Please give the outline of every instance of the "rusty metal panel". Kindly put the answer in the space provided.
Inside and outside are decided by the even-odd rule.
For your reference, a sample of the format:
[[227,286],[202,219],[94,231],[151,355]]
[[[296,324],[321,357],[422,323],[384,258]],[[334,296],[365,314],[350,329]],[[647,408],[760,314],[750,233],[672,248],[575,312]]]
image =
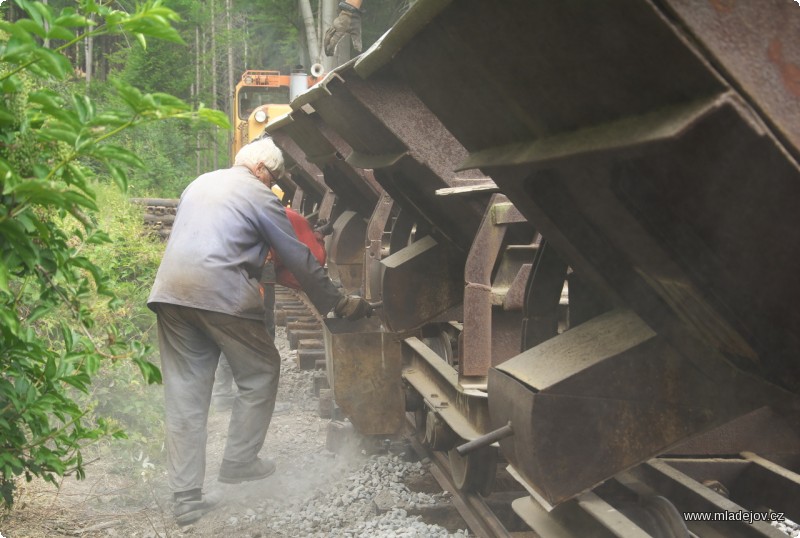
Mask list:
[[402,363],[400,344],[393,336],[381,330],[380,322],[373,318],[354,321],[327,317],[324,321],[324,337],[328,377],[337,403],[359,432],[365,435],[388,435],[398,433],[402,430],[405,419],[405,406],[401,375]]
[[429,235],[380,261],[383,268],[382,290],[383,304],[382,315],[388,329],[394,332],[410,331],[432,321],[447,321],[460,318],[460,313],[453,313],[453,309],[461,305],[463,297],[463,277],[464,259],[450,247],[439,243]]
[[[559,335],[490,370],[489,379],[490,410],[493,429],[511,422],[515,434],[499,442],[504,455],[536,492],[549,504],[556,505],[594,487],[605,480],[660,453],[694,433],[713,428],[759,407],[764,399],[772,398],[771,389],[741,374],[719,357],[709,357],[705,368],[701,370],[629,311],[615,310]],[[729,387],[734,390],[719,391],[719,387]]]
[[797,42],[800,29],[800,10],[795,3],[776,0],[753,2],[726,0],[666,0],[689,33],[706,49],[731,85],[740,89],[793,147],[796,157],[800,151],[800,47]]
[[335,221],[332,234],[328,240],[328,257],[330,277],[342,284],[344,294],[359,293],[363,286],[364,256],[366,228],[366,222],[356,213],[352,211],[345,211]]
[[309,176],[313,176],[318,184],[316,189],[328,187],[334,190],[350,209],[360,212],[365,218],[369,216],[382,191],[381,187],[369,173],[355,169],[344,161],[344,155],[350,152],[349,146],[316,115],[309,104],[290,113],[281,121],[269,126],[268,131],[276,140],[276,144],[289,154],[292,160],[304,168]]
[[322,172],[317,165],[307,159],[306,154],[293,137],[297,136],[302,139],[297,133],[297,129],[302,126],[296,124],[295,120],[288,115],[275,122],[269,124],[265,130],[273,139],[276,144],[282,151],[289,171],[294,177],[295,182],[305,191],[309,194],[316,193],[318,200],[322,198],[327,190],[322,180]]
[[785,410],[779,412],[767,406],[742,416],[718,428],[692,438],[669,451],[670,455],[696,456],[720,454],[735,454],[747,451],[755,452],[765,457],[783,460],[788,457],[800,455],[800,412],[789,413]]
[[[609,0],[604,2],[527,0],[511,0],[498,5],[480,0],[464,0],[450,3],[395,51],[370,50],[379,59],[361,58],[354,67],[365,76],[378,77],[388,70],[398,74],[470,152],[480,148],[495,147],[605,123],[621,117],[643,114],[655,108],[683,102],[689,97],[714,95],[723,89],[722,79],[708,70],[703,59],[685,46],[683,37],[675,32],[651,4],[641,0]],[[404,20],[393,31],[403,32]],[[379,64],[361,70],[367,63]],[[407,21],[413,23],[413,12]]]
[[[800,195],[800,167],[797,162],[798,99],[795,90],[800,20],[788,2],[748,3],[669,1],[668,6],[643,0],[611,0],[607,2],[511,0],[500,5],[473,0],[430,6],[427,21],[416,20],[423,6],[397,25],[400,41],[387,35],[388,49],[374,48],[353,67],[367,79],[395,76],[403,80],[471,154],[462,167],[485,171],[585,281],[615,302],[628,305],[699,364],[705,360],[695,341],[724,354],[732,363],[795,392],[800,392],[800,311],[795,307],[800,301],[800,216],[794,206]],[[481,84],[465,82],[464,72]]]
[[453,186],[466,179],[485,179],[484,175],[476,171],[455,172],[455,167],[467,157],[466,151],[404,84],[391,78],[365,81],[353,72],[351,66],[345,65],[321,82],[319,87],[300,97],[295,107],[303,103],[313,106],[315,111],[330,128],[339,134],[352,150],[344,154],[349,164],[357,168],[373,170],[375,178],[392,198],[419,222],[426,226],[437,239],[448,241],[466,251],[483,213],[487,197],[462,199],[434,195],[437,189]]

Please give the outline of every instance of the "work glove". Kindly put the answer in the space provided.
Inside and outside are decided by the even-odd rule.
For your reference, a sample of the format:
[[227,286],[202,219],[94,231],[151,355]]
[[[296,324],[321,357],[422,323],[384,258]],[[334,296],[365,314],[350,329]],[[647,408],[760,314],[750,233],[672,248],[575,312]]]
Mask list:
[[350,35],[354,50],[360,53],[362,50],[361,27],[361,19],[360,14],[341,10],[331,26],[326,32],[324,38],[324,48],[326,56],[333,56],[337,45],[342,38],[346,35]]
[[348,320],[353,321],[360,319],[364,317],[369,317],[372,313],[372,308],[367,300],[356,295],[344,295],[338,302],[334,309],[334,314],[338,317],[342,317]]

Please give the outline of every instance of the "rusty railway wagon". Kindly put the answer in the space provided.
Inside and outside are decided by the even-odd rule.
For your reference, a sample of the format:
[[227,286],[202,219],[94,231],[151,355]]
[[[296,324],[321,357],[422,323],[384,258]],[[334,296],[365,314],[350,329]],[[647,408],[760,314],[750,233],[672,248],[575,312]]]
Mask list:
[[[293,101],[291,112],[266,128],[287,156],[293,207],[335,223],[328,247],[330,272],[345,288],[382,304],[375,317],[356,323],[326,319],[325,341],[328,372],[337,403],[359,431],[372,436],[401,433],[412,415],[419,438],[430,448],[447,453],[454,482],[462,489],[490,494],[499,465],[525,487],[512,508],[539,536],[783,536],[766,522],[746,523],[740,513],[776,513],[800,521],[800,167],[800,7],[790,1],[676,0],[543,1],[420,0],[379,42]],[[686,521],[681,512],[718,513],[711,521]]]

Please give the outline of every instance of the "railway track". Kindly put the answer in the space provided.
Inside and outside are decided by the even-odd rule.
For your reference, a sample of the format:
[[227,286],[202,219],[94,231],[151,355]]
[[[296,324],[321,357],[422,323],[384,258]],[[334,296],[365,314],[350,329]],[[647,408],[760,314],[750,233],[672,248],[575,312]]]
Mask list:
[[[504,518],[491,508],[484,497],[475,492],[463,491],[458,488],[453,480],[448,459],[443,452],[430,450],[420,442],[414,429],[413,418],[409,418],[405,438],[420,460],[427,458],[431,463],[428,470],[442,489],[452,494],[451,501],[471,531],[477,536],[488,538],[518,538],[533,537],[530,533],[509,531],[510,524],[508,514]],[[511,508],[509,500],[507,507],[509,512]]]
[[[430,459],[429,471],[441,488],[452,494],[452,504],[475,535],[484,538],[565,538],[577,536],[632,538],[717,538],[783,538],[800,533],[800,527],[786,518],[800,496],[800,475],[750,452],[716,458],[669,457],[655,458],[615,477],[602,485],[548,512],[524,488],[508,488],[508,481],[485,497],[477,492],[460,490],[453,479],[450,462],[445,452],[431,450],[419,440],[410,415],[404,437],[420,459]],[[743,506],[742,501],[759,508],[749,510]],[[498,476],[507,472],[498,468]]]

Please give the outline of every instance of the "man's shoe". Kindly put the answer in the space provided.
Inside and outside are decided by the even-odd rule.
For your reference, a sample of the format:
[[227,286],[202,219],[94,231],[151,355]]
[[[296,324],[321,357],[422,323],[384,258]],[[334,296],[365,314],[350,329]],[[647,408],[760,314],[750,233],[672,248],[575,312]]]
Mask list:
[[173,511],[176,521],[179,526],[183,526],[191,524],[198,520],[205,514],[213,509],[221,501],[221,496],[212,494],[204,495],[200,493],[189,492],[183,495],[179,493],[175,495],[175,503]]
[[276,468],[275,463],[268,459],[264,459],[256,458],[255,460],[246,463],[234,462],[223,460],[219,473],[218,481],[227,484],[238,484],[243,482],[259,480],[267,477],[274,473]]

